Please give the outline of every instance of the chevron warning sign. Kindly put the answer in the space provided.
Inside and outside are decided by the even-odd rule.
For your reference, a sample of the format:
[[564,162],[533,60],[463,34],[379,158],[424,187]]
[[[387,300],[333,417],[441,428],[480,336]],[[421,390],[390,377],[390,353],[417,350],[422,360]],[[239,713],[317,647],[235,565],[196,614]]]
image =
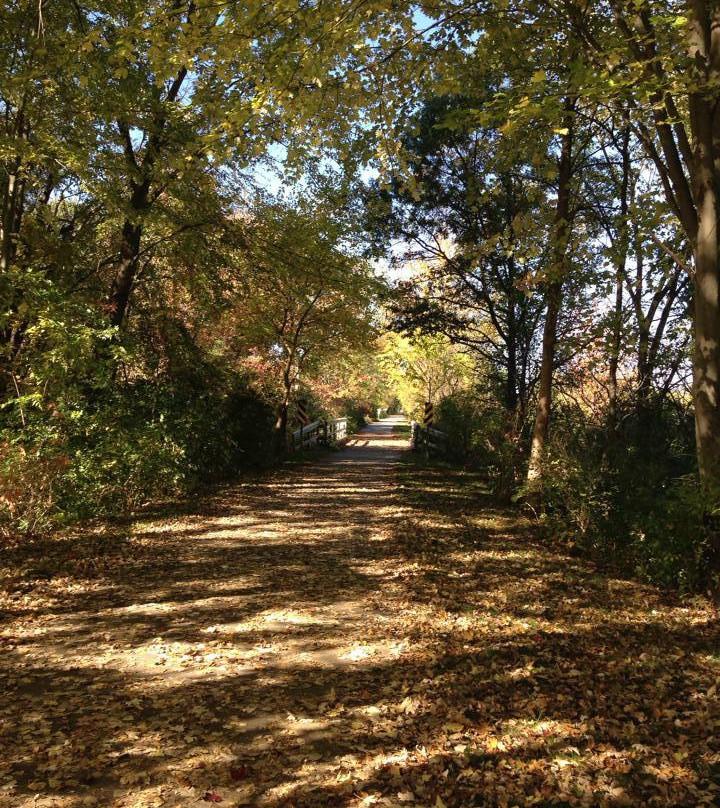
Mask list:
[[307,413],[307,403],[305,399],[301,399],[298,403],[298,410],[297,415],[298,421],[301,426],[306,426],[311,422]]
[[433,404],[430,402],[425,402],[424,407],[423,425],[427,428],[427,427],[432,426],[434,418],[434,413]]

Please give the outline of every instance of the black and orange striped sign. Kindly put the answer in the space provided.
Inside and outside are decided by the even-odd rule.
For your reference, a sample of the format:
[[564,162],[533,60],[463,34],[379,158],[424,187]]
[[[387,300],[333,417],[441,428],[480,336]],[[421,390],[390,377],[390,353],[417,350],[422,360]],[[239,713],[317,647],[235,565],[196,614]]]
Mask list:
[[298,402],[298,416],[297,414],[298,421],[301,426],[307,426],[310,422],[310,420],[307,411],[307,401],[303,399]]
[[430,402],[425,402],[424,407],[423,425],[426,427],[432,426],[434,418],[434,413],[433,404]]

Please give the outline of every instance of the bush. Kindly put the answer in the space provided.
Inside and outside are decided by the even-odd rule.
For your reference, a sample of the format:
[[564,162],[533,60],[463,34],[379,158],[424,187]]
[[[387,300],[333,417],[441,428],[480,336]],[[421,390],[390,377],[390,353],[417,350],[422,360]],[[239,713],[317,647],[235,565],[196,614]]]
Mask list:
[[447,434],[450,458],[486,470],[493,493],[499,498],[508,501],[519,487],[523,465],[523,442],[508,427],[506,413],[500,406],[472,392],[465,391],[445,397],[436,408],[436,427]]
[[22,444],[5,441],[0,447],[0,538],[7,540],[19,536],[30,536],[47,531],[57,519],[55,508],[55,488],[69,462],[67,456],[56,450],[47,451],[42,447],[25,448]]
[[74,440],[75,448],[66,472],[56,486],[58,507],[64,511],[69,519],[74,519],[131,512],[152,499],[177,495],[188,488],[186,448],[172,436],[162,418],[147,422],[123,423],[110,427],[103,418],[94,421],[82,440]]
[[368,424],[373,419],[373,414],[368,406],[362,404],[358,404],[354,402],[346,402],[344,409],[344,413],[348,420],[348,434],[352,434],[358,431]]
[[553,437],[548,447],[540,518],[554,538],[624,572],[663,586],[691,592],[707,585],[705,560],[710,536],[707,517],[717,509],[703,493],[693,467],[692,424],[676,413],[658,405],[653,411],[641,413],[641,419],[627,419],[616,444],[608,446],[604,431],[586,424],[581,413],[566,409],[557,413]]
[[204,483],[228,478],[270,462],[274,411],[240,379],[229,379],[207,373],[117,386],[111,394],[101,389],[48,408],[24,409],[20,430],[11,411],[0,434],[0,533],[5,538],[42,533],[61,521],[131,512],[151,500],[179,496]]
[[706,559],[711,536],[708,521],[708,514],[718,514],[717,503],[710,502],[702,490],[696,475],[690,475],[674,482],[657,508],[652,511],[643,519],[638,519],[632,527],[632,544],[634,551],[634,572],[644,578],[664,586],[688,592],[707,588],[710,584]]

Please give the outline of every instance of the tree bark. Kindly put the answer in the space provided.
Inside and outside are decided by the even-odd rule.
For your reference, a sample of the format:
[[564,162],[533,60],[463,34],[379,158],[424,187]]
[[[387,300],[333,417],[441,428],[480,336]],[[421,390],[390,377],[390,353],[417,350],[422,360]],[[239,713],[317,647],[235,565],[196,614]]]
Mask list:
[[126,220],[123,226],[120,250],[120,259],[116,275],[109,297],[110,321],[113,326],[119,327],[124,320],[127,312],[137,271],[140,253],[142,230],[142,224]]
[[629,143],[630,139],[630,128],[626,124],[622,131],[621,149],[622,161],[622,173],[620,187],[620,204],[618,226],[618,243],[615,252],[615,296],[612,325],[612,340],[608,367],[609,387],[607,425],[606,451],[615,443],[618,421],[618,375],[619,361],[622,345],[623,307],[623,292],[629,240],[627,219],[630,185],[630,171],[631,167]]
[[527,477],[527,485],[531,492],[539,490],[542,486],[545,457],[551,417],[553,377],[554,372],[558,317],[562,301],[562,287],[567,271],[567,256],[572,219],[571,194],[574,113],[575,101],[568,97],[565,101],[564,133],[562,137],[558,177],[558,195],[554,219],[551,276],[547,289],[547,310],[543,334],[542,353],[537,406]]
[[548,440],[551,412],[553,376],[557,335],[557,323],[562,297],[562,281],[558,280],[549,285],[547,293],[547,310],[543,334],[541,367],[539,380],[538,399],[527,478],[529,488],[539,487],[542,481],[547,439]]
[[[698,215],[698,234],[694,252],[695,276],[693,304],[694,320],[693,387],[696,441],[699,471],[704,488],[710,502],[705,518],[708,535],[704,559],[707,571],[708,589],[716,603],[720,602],[720,524],[714,508],[720,500],[720,262],[718,254],[718,190],[712,157],[702,133],[710,121],[696,122],[700,130],[696,150],[695,193]],[[694,116],[697,120],[699,113],[696,109]]]
[[613,316],[612,338],[610,354],[608,365],[608,397],[607,430],[606,446],[609,448],[615,441],[618,422],[618,377],[619,359],[621,351],[622,335],[623,293],[623,276],[618,270],[615,281],[615,298]]
[[[143,180],[130,179],[129,215],[124,221],[121,235],[120,254],[115,277],[108,300],[111,324],[120,328],[126,316],[139,264],[144,218],[151,206],[151,185],[157,161],[166,145],[165,132],[167,125],[170,105],[176,101],[187,75],[187,68],[183,67],[178,72],[169,88],[154,124],[142,162],[138,161],[127,122],[118,121],[118,129],[123,139],[123,147],[130,175],[140,174]],[[194,11],[194,6],[191,2],[188,9],[188,20]]]
[[287,433],[289,410],[292,394],[292,385],[293,381],[292,372],[292,366],[294,355],[291,353],[283,370],[283,394],[278,409],[275,425],[275,450],[277,457],[281,456],[286,452],[287,446]]
[[696,164],[694,188],[698,215],[698,233],[694,250],[695,274],[693,307],[694,311],[694,347],[693,378],[696,436],[700,474],[713,495],[720,495],[720,262],[718,254],[718,192],[712,156],[708,146],[710,122],[707,109],[696,109],[693,118],[697,129]]
[[717,87],[720,76],[720,9],[716,3],[692,0],[690,4],[689,29],[689,52],[701,76],[700,89],[690,93],[689,105],[693,152],[692,188],[697,218],[697,233],[694,245],[695,272],[693,305],[694,320],[693,384],[696,440],[699,471],[710,505],[706,512],[708,535],[705,554],[709,590],[716,602],[720,601],[720,522],[714,508],[720,500],[720,265],[718,229],[720,222],[719,198],[720,194],[720,106]]
[[698,226],[694,249],[695,270],[693,308],[694,312],[694,344],[693,378],[696,436],[700,474],[714,496],[720,494],[720,264],[718,231],[719,219],[717,162],[720,161],[720,135],[716,134],[720,126],[720,107],[717,101],[711,103],[705,96],[695,95],[690,98],[691,123],[694,145],[693,191],[696,205]]

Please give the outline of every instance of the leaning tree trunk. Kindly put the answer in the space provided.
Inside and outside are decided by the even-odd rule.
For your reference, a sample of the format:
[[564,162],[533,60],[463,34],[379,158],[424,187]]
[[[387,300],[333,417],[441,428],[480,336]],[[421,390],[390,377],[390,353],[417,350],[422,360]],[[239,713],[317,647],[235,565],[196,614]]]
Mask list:
[[293,381],[292,369],[294,360],[294,349],[290,354],[287,362],[283,370],[283,393],[282,398],[278,407],[276,420],[274,430],[274,449],[276,457],[282,457],[287,451],[288,438],[287,434]]
[[537,408],[527,476],[527,485],[531,493],[539,491],[542,486],[543,472],[551,415],[552,393],[558,316],[562,302],[562,287],[567,271],[567,255],[571,225],[571,197],[570,188],[572,175],[573,123],[574,99],[567,98],[565,104],[565,127],[562,141],[558,177],[558,197],[554,219],[551,276],[547,289],[547,311],[544,328]]
[[140,254],[142,231],[142,225],[126,220],[123,226],[120,251],[120,259],[116,275],[109,298],[110,320],[112,325],[118,327],[122,325],[127,312],[137,272]]
[[285,395],[278,408],[278,412],[275,424],[274,431],[275,455],[282,456],[285,452],[287,448],[287,434],[289,407],[289,397]]
[[[149,137],[144,158],[141,162],[133,146],[129,123],[123,120],[118,121],[118,129],[123,140],[123,146],[130,177],[130,196],[129,203],[130,215],[123,223],[120,245],[120,255],[115,278],[110,293],[108,303],[111,324],[120,328],[126,317],[138,271],[141,253],[141,243],[143,232],[143,221],[151,207],[152,201],[150,192],[154,173],[167,145],[166,135],[169,107],[176,102],[188,72],[186,67],[181,67],[168,90],[164,103],[168,107],[163,109],[154,122],[154,128]],[[188,4],[187,17],[188,21],[195,11],[193,2]],[[135,179],[140,174],[141,180]]]

